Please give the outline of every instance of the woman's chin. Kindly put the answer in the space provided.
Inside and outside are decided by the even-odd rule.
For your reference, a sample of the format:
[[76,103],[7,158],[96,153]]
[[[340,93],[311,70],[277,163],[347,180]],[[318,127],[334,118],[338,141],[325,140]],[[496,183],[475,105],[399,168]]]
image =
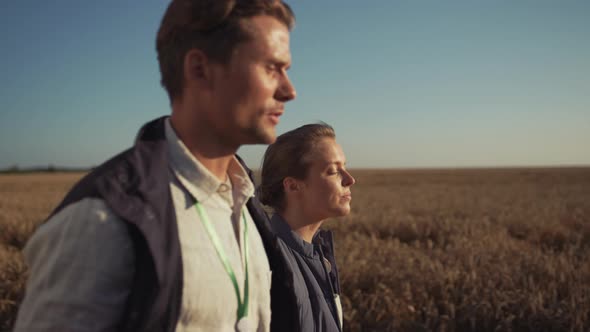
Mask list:
[[326,220],[324,219],[342,217],[346,216],[350,214],[351,209],[349,204],[338,204],[338,205],[330,207],[329,209],[325,210],[321,214],[324,216],[320,219]]
[[342,217],[346,216],[351,213],[350,212],[351,209],[349,204],[345,204],[347,205],[340,206],[337,210],[337,215],[333,216],[336,217]]

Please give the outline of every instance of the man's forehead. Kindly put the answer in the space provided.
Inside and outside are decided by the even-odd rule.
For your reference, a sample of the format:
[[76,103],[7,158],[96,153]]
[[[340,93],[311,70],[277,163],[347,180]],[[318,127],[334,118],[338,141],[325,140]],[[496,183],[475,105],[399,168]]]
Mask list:
[[232,58],[236,61],[245,61],[250,60],[271,62],[286,66],[290,66],[291,62],[291,55],[288,38],[288,30],[285,29],[283,35],[287,36],[286,41],[281,35],[275,31],[263,31],[255,37],[251,37],[236,45],[233,50]]
[[241,23],[244,30],[249,36],[250,41],[258,42],[275,43],[284,47],[289,47],[290,30],[284,24],[274,17],[265,15],[242,19],[240,23]]

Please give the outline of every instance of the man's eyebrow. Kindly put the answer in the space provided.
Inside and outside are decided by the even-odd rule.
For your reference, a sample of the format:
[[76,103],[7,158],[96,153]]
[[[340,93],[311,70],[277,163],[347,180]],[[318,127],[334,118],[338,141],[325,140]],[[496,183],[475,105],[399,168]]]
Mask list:
[[270,55],[267,60],[269,62],[283,66],[290,66],[291,64],[291,57],[287,58],[280,56],[274,55]]
[[271,62],[280,67],[284,68],[288,70],[291,66],[291,63],[289,61],[274,59],[275,60],[271,60]]

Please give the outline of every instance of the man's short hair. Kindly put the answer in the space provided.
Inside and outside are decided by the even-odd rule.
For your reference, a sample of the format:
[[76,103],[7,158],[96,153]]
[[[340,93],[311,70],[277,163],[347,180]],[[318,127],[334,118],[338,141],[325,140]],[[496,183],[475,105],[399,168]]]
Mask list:
[[163,16],[157,36],[156,45],[161,76],[161,83],[168,93],[171,102],[181,95],[184,81],[183,72],[184,57],[190,49],[198,49],[204,52],[211,61],[225,64],[230,60],[233,49],[238,43],[246,41],[251,37],[241,23],[241,19],[261,15],[266,15],[274,17],[284,24],[289,30],[293,27],[295,19],[291,8],[281,0],[172,0]]

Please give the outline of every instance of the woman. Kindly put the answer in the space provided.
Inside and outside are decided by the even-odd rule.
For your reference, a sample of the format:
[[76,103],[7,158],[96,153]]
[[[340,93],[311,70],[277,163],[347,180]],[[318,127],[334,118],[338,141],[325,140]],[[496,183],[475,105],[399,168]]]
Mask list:
[[[342,331],[342,311],[339,297],[340,287],[331,232],[318,229],[327,218],[344,216],[350,213],[351,187],[356,181],[345,168],[345,157],[341,147],[336,142],[334,129],[326,124],[311,124],[303,126],[279,136],[274,144],[270,145],[264,156],[259,194],[262,203],[273,208],[274,212],[271,221],[272,228],[277,236],[281,252],[292,271],[292,283],[297,299],[299,320],[303,331]],[[271,299],[271,301],[281,301],[281,299]]]

